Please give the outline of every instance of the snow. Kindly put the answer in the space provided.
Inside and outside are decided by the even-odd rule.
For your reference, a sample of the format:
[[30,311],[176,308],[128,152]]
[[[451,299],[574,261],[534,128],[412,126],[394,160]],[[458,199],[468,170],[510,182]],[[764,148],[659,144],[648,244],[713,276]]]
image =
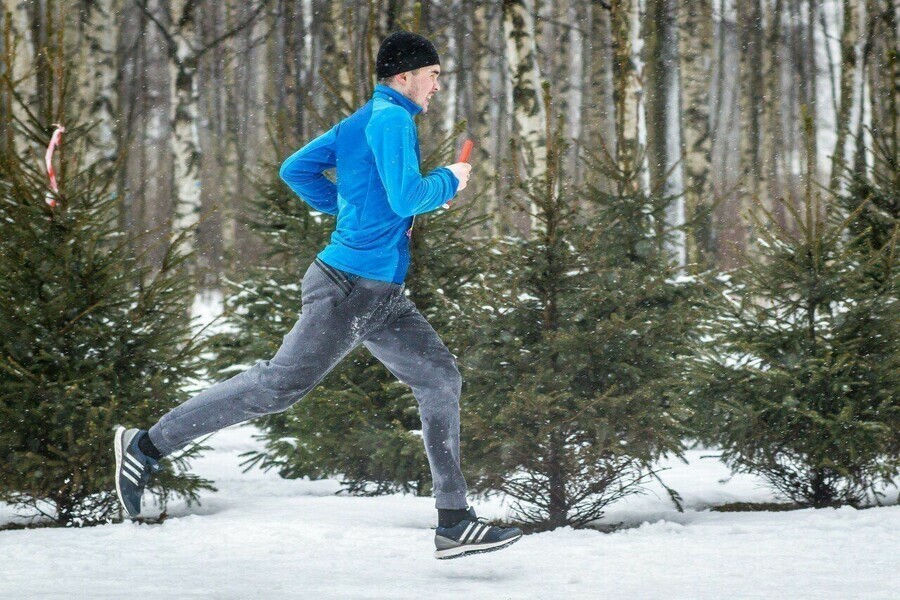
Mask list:
[[[627,526],[613,533],[566,529],[526,536],[509,550],[442,562],[431,557],[435,515],[431,499],[402,495],[368,498],[334,495],[339,487],[336,481],[285,480],[257,469],[242,473],[239,454],[257,447],[253,425],[224,429],[206,442],[215,449],[193,463],[195,473],[215,480],[219,492],[205,494],[202,506],[187,507],[183,502],[169,504],[170,518],[161,525],[116,524],[84,529],[42,529],[0,531],[0,598],[93,599],[132,597],[236,599],[251,598],[641,598],[895,598],[900,587],[896,534],[900,529],[900,507],[729,513],[708,511],[708,506],[737,501],[769,502],[775,497],[752,476],[731,476],[712,449],[689,450],[686,463],[667,460],[663,479],[683,495],[687,511],[678,514],[660,487],[613,505],[603,522]],[[500,497],[475,503],[482,517],[505,517],[507,509]],[[0,510],[0,521],[9,520],[9,507]]]

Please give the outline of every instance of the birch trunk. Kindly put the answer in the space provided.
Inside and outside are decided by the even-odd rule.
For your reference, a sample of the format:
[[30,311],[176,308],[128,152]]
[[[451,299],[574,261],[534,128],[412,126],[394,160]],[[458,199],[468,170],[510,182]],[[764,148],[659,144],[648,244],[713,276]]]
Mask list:
[[[518,155],[513,158],[521,168],[517,178],[521,181],[541,181],[546,175],[547,170],[546,109],[538,65],[532,4],[530,0],[504,0],[504,32],[509,76],[512,86],[512,113]],[[536,219],[537,208],[532,200],[529,211],[532,216],[530,225],[533,232],[539,225]]]
[[667,207],[663,230],[667,232],[665,247],[672,261],[680,267],[684,267],[686,263],[684,191],[683,148],[679,46],[676,0],[649,0],[647,6],[647,62],[646,70],[648,141],[648,160],[652,189],[672,200]]
[[571,145],[568,151],[567,164],[568,179],[578,186],[581,182],[581,163],[579,159],[583,127],[582,119],[584,108],[584,90],[586,77],[585,62],[584,57],[586,52],[584,30],[585,23],[590,28],[591,19],[589,18],[590,4],[569,0],[566,15],[570,28],[568,38],[569,50],[568,54],[569,60],[564,70],[568,72],[568,94],[566,106],[566,116],[568,120],[568,140]]
[[[447,38],[447,49],[442,58],[442,74],[441,79],[443,79],[442,92],[443,99],[441,103],[443,110],[443,128],[446,133],[452,131],[456,124],[458,111],[458,96],[460,72],[458,57],[460,55],[457,37],[451,29]],[[460,0],[451,0],[449,7],[450,12],[455,15],[460,13]]]
[[858,13],[858,0],[843,0],[843,15],[840,42],[840,79],[836,120],[836,140],[832,159],[829,189],[842,192],[844,188],[842,174],[844,174],[847,137],[850,128],[851,110],[853,102],[854,81],[856,74],[856,62],[858,31],[857,17]]
[[712,63],[711,50],[713,35],[712,0],[699,0],[685,4],[681,12],[681,29],[686,34],[679,37],[682,69],[682,98],[684,126],[686,187],[685,192],[686,212],[693,222],[686,240],[689,263],[705,263],[707,257],[712,255],[712,233],[708,215],[710,180],[710,72]]
[[[202,193],[200,171],[202,155],[199,137],[198,122],[200,117],[199,96],[196,85],[198,59],[193,48],[198,46],[196,3],[192,0],[171,0],[172,22],[175,27],[173,38],[174,48],[170,46],[170,59],[169,63],[173,132],[171,149],[175,164],[175,192],[177,200],[174,225],[174,233],[180,233],[196,225],[199,219]],[[188,236],[188,244],[191,249],[192,236]]]
[[102,160],[107,163],[115,162],[118,152],[114,130],[115,116],[114,112],[116,69],[117,16],[120,12],[120,0],[93,0],[79,12],[79,37],[77,49],[80,55],[78,66],[81,70],[78,80],[78,101],[82,103],[82,117],[96,123],[86,159],[89,164]]
[[[610,2],[611,8],[611,23],[614,58],[613,66],[616,143],[616,161],[622,171],[639,173],[642,169],[639,163],[644,132],[640,116],[643,112],[640,53],[640,0],[614,0]],[[634,186],[639,187],[643,185],[643,176],[638,176],[633,181]]]

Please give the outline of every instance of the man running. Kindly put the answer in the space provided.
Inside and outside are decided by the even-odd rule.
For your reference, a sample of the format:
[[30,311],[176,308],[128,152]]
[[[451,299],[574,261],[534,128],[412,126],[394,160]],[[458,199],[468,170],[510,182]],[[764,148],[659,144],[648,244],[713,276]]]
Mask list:
[[[375,60],[378,83],[371,100],[354,113],[289,157],[281,166],[280,177],[313,209],[337,216],[330,244],[319,254],[302,279],[302,314],[273,357],[226,381],[210,387],[169,412],[148,430],[118,428],[115,435],[117,494],[131,517],[140,514],[142,494],[152,474],[159,470],[158,461],[202,435],[267,414],[284,411],[304,397],[353,349],[361,343],[396,376],[411,387],[420,409],[424,442],[431,470],[438,514],[435,557],[442,559],[501,549],[517,541],[523,534],[518,528],[498,528],[478,519],[466,499],[467,487],[459,465],[459,401],[462,381],[453,356],[404,292],[403,284],[409,265],[409,238],[415,216],[436,210],[467,186],[471,166],[460,162],[421,175],[417,129],[413,116],[428,111],[430,99],[439,90],[440,60],[432,43],[420,35],[400,31],[385,38]],[[323,171],[336,168],[336,184],[325,177]]]

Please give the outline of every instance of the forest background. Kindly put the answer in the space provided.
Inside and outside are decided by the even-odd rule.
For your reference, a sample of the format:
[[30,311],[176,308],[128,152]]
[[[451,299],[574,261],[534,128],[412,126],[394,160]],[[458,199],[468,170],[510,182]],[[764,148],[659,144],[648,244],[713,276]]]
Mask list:
[[[646,147],[639,185],[680,197],[668,210],[668,223],[685,228],[672,249],[675,260],[693,270],[736,267],[755,240],[749,212],[760,206],[772,211],[789,231],[796,226],[786,205],[802,201],[808,172],[818,185],[836,186],[843,166],[872,167],[870,129],[885,128],[896,91],[896,74],[886,67],[897,43],[896,7],[888,0],[736,0],[473,1],[167,0],[4,0],[0,20],[0,76],[16,81],[25,104],[46,124],[63,81],[60,49],[78,71],[67,74],[74,87],[79,121],[95,123],[93,153],[111,163],[119,159],[116,185],[122,227],[135,235],[135,253],[154,266],[163,260],[162,239],[196,225],[190,240],[203,289],[217,289],[224,275],[234,279],[266,254],[262,241],[246,232],[255,192],[251,182],[371,96],[374,58],[381,38],[399,28],[415,29],[434,39],[442,58],[442,87],[419,128],[425,153],[452,134],[477,140],[473,183],[461,199],[487,217],[478,226],[492,234],[527,233],[534,223],[511,201],[522,178],[539,177],[547,170],[546,116],[562,120],[567,165],[564,186],[605,179],[578,159],[583,150],[611,153],[631,139]],[[23,107],[5,92],[0,97],[0,113],[24,118]],[[10,150],[17,144],[8,115],[0,120],[0,144]],[[813,136],[805,138],[801,109],[811,115]]]
[[[900,329],[896,259],[900,211],[896,6],[885,0],[500,2],[92,0],[75,2],[4,0],[0,28],[0,434],[0,499],[42,514],[58,524],[96,524],[117,518],[107,437],[116,423],[146,426],[201,387],[272,356],[300,308],[299,281],[331,231],[332,220],[310,209],[277,178],[280,161],[371,97],[376,49],[386,34],[403,27],[432,37],[442,55],[442,88],[419,123],[424,170],[451,162],[464,137],[476,140],[473,182],[452,207],[416,221],[407,291],[457,358],[465,384],[462,411],[466,476],[474,493],[506,493],[518,518],[541,528],[594,523],[610,504],[657,476],[655,462],[696,442],[719,448],[731,469],[759,474],[797,507],[878,504],[900,471]],[[337,476],[351,494],[431,493],[415,397],[365,352],[357,351],[294,409],[257,420],[266,448],[246,460],[291,478]],[[194,499],[212,484],[190,475],[185,462],[203,449],[195,446],[170,462],[152,492],[164,502],[170,491]],[[188,310],[197,292],[223,293],[224,325],[211,337],[191,332]],[[68,128],[56,156],[60,191],[50,192],[42,158],[57,123]]]

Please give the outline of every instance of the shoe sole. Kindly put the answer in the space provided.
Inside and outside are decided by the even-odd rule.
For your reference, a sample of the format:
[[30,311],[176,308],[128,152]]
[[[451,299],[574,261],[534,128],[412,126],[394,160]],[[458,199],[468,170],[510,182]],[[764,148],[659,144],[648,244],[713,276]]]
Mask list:
[[505,548],[520,540],[522,536],[520,535],[516,537],[490,544],[464,545],[453,548],[442,550],[437,550],[433,553],[435,558],[441,560],[453,559],[476,554],[480,554],[497,551]]
[[127,430],[123,427],[119,427],[116,431],[114,435],[115,461],[116,465],[115,474],[115,480],[117,496],[122,507],[127,515],[134,517],[128,510],[123,499],[120,484],[123,456],[123,439]]

